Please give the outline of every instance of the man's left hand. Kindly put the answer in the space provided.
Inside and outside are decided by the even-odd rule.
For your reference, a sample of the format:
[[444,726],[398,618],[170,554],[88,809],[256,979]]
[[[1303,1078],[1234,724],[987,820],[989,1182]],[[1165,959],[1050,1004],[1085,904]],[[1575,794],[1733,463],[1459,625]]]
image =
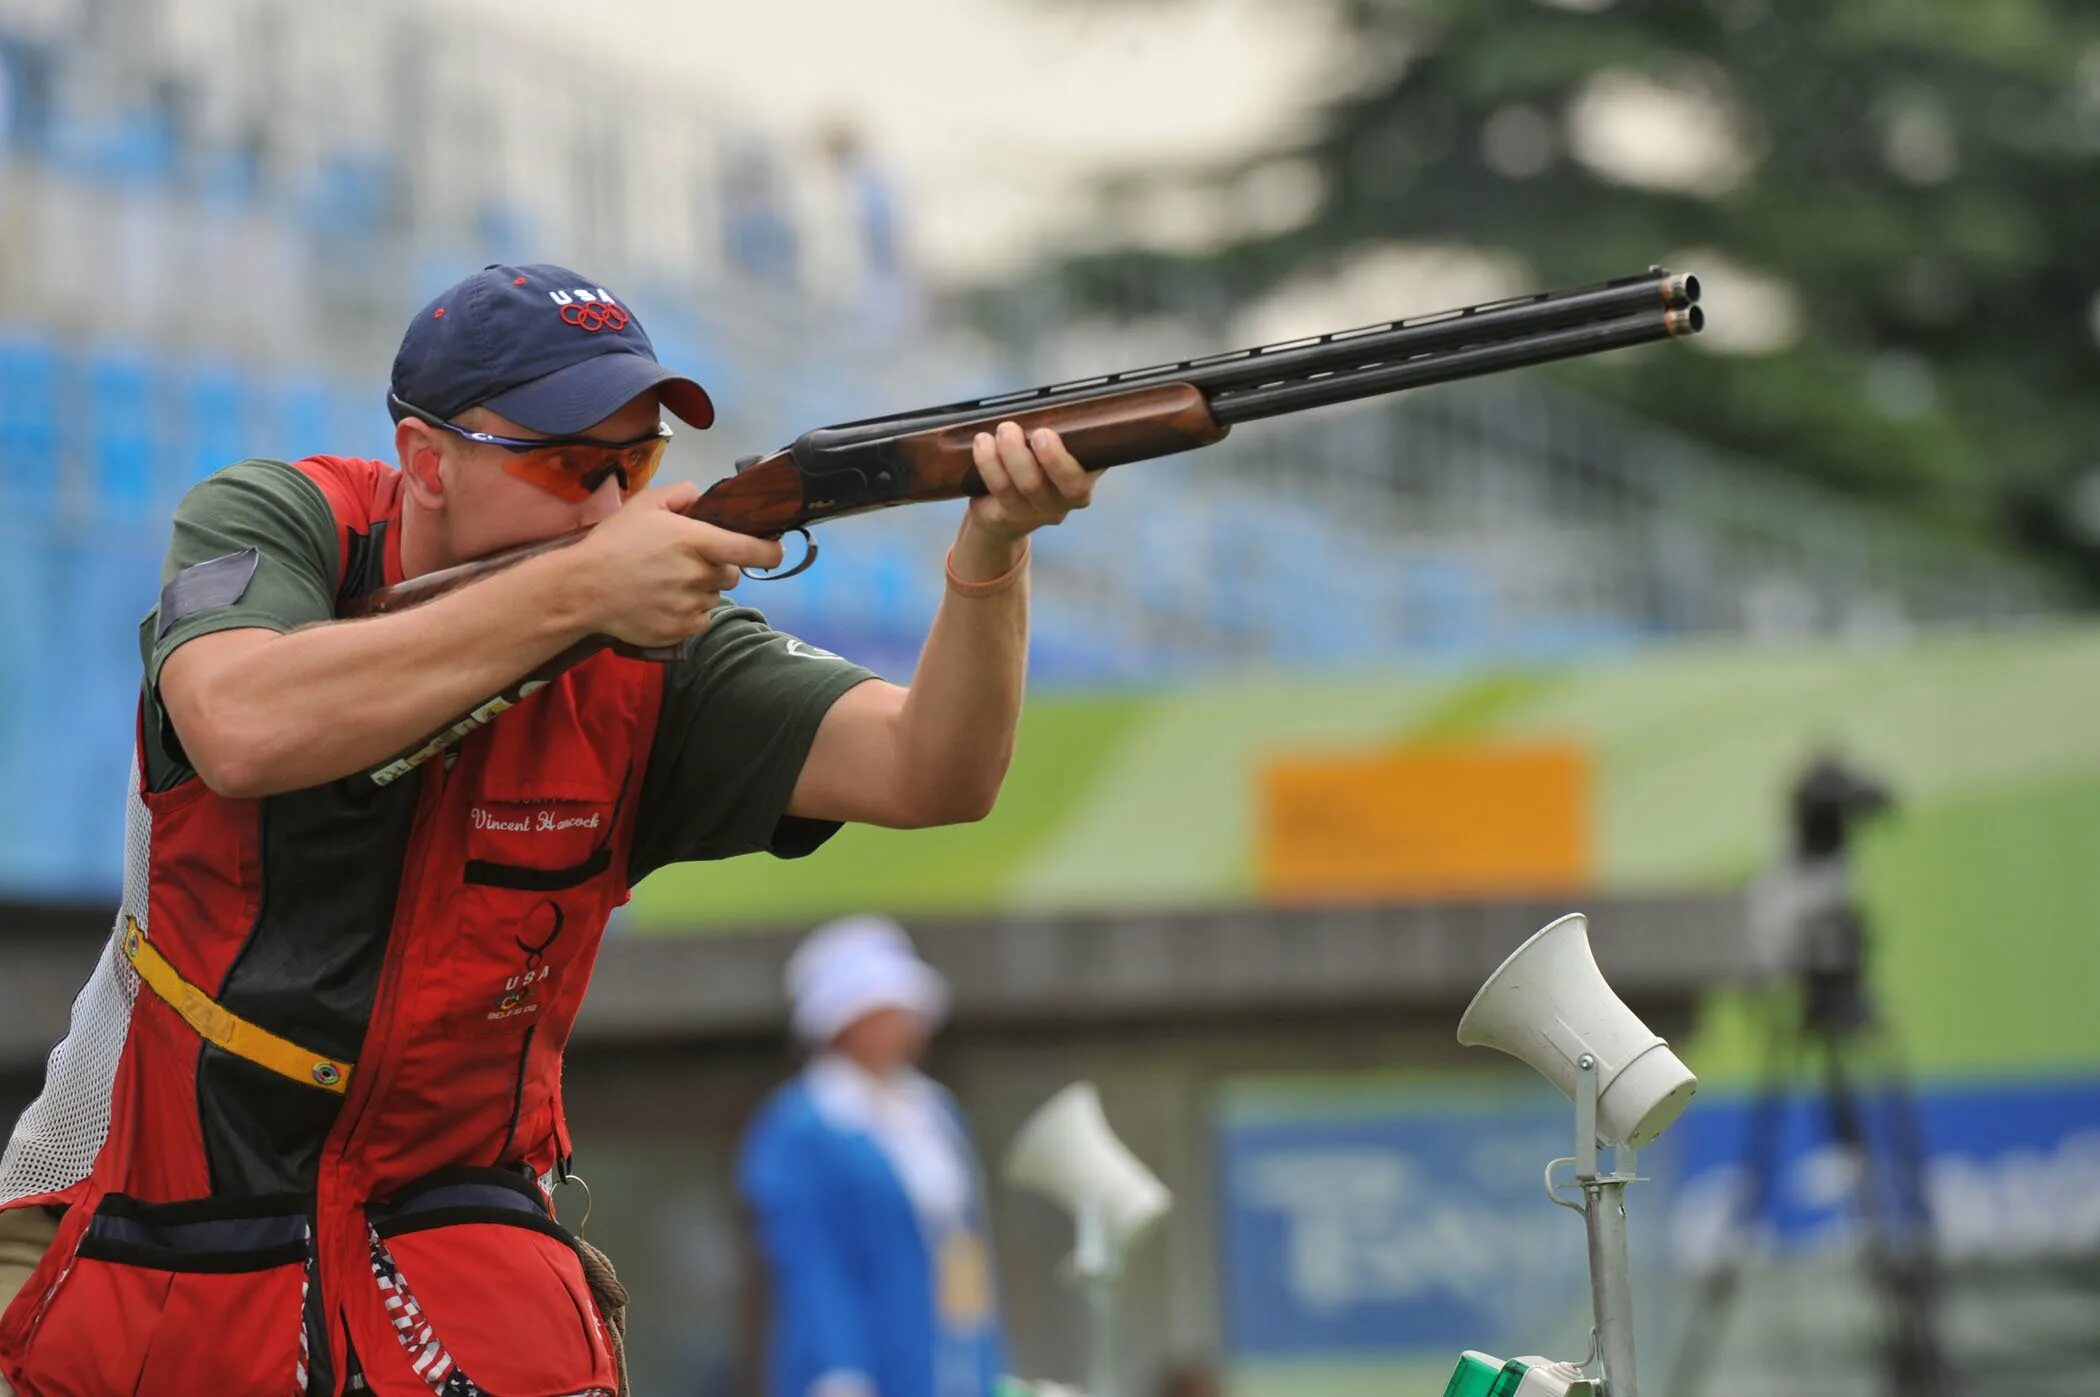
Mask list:
[[1089,506],[1099,472],[1088,472],[1065,448],[1057,433],[1043,427],[1026,436],[1016,422],[1001,422],[995,433],[978,433],[973,442],[973,459],[989,493],[972,500],[969,510],[970,526],[1003,542],[1016,542],[1038,528],[1060,524],[1069,512]]

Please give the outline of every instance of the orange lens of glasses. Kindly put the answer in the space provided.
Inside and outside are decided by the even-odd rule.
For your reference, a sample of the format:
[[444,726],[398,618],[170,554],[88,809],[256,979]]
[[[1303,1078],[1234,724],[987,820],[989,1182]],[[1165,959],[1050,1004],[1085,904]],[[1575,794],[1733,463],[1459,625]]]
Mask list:
[[623,499],[646,487],[664,457],[669,438],[660,436],[622,447],[606,447],[571,443],[507,455],[502,464],[507,473],[572,503],[588,499],[614,473],[623,478]]

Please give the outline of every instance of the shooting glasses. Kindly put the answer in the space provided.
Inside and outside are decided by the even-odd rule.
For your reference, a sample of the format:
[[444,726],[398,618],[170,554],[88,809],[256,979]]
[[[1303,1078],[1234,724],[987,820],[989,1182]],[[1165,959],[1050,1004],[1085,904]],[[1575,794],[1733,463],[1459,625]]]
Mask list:
[[646,487],[659,466],[674,431],[661,422],[653,433],[627,441],[610,442],[588,437],[515,438],[463,428],[390,393],[390,399],[399,411],[471,442],[499,447],[509,453],[502,466],[508,474],[575,504],[589,499],[610,475],[619,475],[623,499]]

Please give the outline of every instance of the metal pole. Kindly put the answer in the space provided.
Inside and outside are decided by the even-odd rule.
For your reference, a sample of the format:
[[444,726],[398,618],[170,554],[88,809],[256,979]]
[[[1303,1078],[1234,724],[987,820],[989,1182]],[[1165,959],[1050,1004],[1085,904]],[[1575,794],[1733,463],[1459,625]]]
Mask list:
[[1598,1087],[1596,1058],[1587,1052],[1578,1059],[1577,1124],[1577,1180],[1583,1191],[1596,1346],[1604,1367],[1606,1397],[1638,1397],[1624,1190],[1634,1179],[1631,1150],[1615,1151],[1613,1172],[1605,1176],[1598,1171],[1596,1127]]
[[1113,1397],[1118,1387],[1113,1333],[1117,1263],[1110,1245],[1106,1218],[1098,1202],[1081,1202],[1076,1214],[1077,1235],[1073,1260],[1088,1308],[1087,1368],[1089,1397]]
[[1088,1277],[1085,1282],[1090,1324],[1089,1357],[1089,1397],[1114,1397],[1117,1385],[1113,1330],[1115,1285],[1112,1277]]
[[1606,1377],[1607,1397],[1638,1397],[1624,1195],[1627,1178],[1610,1178],[1583,1183],[1594,1320]]

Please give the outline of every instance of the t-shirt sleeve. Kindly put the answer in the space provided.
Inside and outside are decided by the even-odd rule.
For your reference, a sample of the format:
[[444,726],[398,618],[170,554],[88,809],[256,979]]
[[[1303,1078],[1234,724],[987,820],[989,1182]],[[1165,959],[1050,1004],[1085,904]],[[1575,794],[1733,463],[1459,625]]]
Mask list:
[[201,635],[235,628],[258,628],[281,632],[332,619],[340,552],[332,512],[318,486],[291,465],[274,461],[252,460],[222,469],[193,488],[176,509],[171,543],[163,564],[159,602],[141,630],[148,687],[156,685],[161,667],[176,648]]
[[177,738],[160,707],[157,685],[162,666],[178,647],[199,636],[228,629],[259,628],[282,633],[303,625],[332,619],[340,550],[331,509],[317,484],[283,461],[250,460],[223,469],[196,485],[176,508],[157,607],[142,621],[139,640],[146,678],[143,693],[146,776],[153,790],[167,789],[192,774]]
[[708,630],[687,645],[684,656],[671,664],[641,797],[629,867],[630,884],[667,863],[722,858],[762,850],[788,859],[811,853],[837,830],[837,823],[789,817],[785,810],[819,726],[833,703],[848,690],[874,677],[868,670],[770,627],[757,610],[726,604],[715,612]]

